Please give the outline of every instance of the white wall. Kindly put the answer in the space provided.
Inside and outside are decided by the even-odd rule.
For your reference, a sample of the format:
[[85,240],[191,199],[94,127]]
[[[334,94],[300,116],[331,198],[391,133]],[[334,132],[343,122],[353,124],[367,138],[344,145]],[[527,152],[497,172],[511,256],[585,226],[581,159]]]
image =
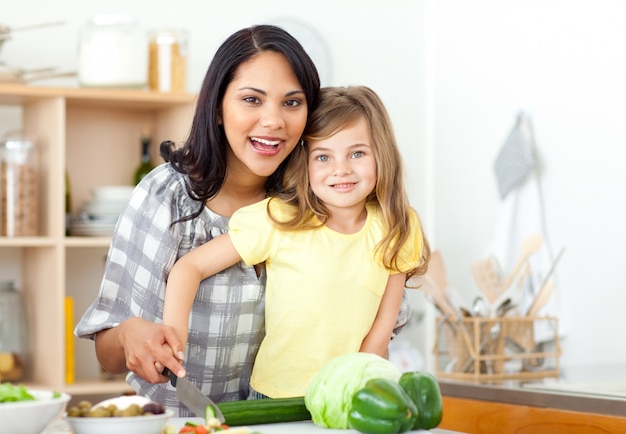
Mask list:
[[468,265],[482,256],[499,203],[492,164],[520,109],[526,109],[532,118],[539,154],[550,245],[567,249],[557,269],[567,333],[564,343],[563,366],[626,362],[626,346],[617,344],[618,330],[626,325],[621,310],[626,303],[624,253],[626,242],[625,170],[621,170],[621,147],[625,145],[626,55],[626,3],[619,0],[398,0],[385,2],[352,0],[195,2],[135,1],[96,1],[60,0],[44,2],[0,0],[1,22],[14,27],[60,19],[65,26],[17,33],[0,54],[1,61],[26,67],[59,66],[63,69],[75,69],[77,32],[89,16],[101,12],[124,12],[139,16],[147,29],[166,26],[186,28],[191,33],[189,91],[196,91],[215,48],[231,32],[246,25],[289,17],[306,22],[320,33],[330,52],[332,71],[327,84],[368,84],[381,95],[391,114],[409,173],[411,200],[422,216],[435,248],[442,250],[451,283],[470,299],[475,289]]
[[622,307],[626,304],[626,252],[626,172],[623,168],[626,139],[626,44],[626,3],[616,0],[583,1],[535,0],[475,0],[468,2],[449,0],[428,0],[427,19],[434,67],[435,205],[435,238],[446,259],[451,282],[467,291],[473,291],[469,264],[483,255],[499,203],[492,165],[520,110],[525,108],[532,118],[540,161],[549,242],[555,250],[567,248],[557,269],[566,337],[563,343],[563,365],[608,364],[626,362],[626,346],[617,343],[626,322]]

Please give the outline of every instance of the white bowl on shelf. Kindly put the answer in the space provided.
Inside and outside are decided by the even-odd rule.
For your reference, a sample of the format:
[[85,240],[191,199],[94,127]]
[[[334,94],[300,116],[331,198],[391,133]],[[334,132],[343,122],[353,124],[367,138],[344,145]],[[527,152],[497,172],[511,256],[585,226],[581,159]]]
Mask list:
[[70,235],[75,236],[92,236],[103,237],[112,236],[114,232],[116,221],[79,220],[70,222]]
[[36,399],[29,401],[5,402],[0,404],[0,431],[9,434],[31,434],[43,432],[46,427],[63,413],[71,397],[69,394],[44,390],[26,389]]
[[98,200],[111,201],[118,201],[125,202],[129,200],[132,193],[135,187],[130,185],[109,185],[107,186],[101,186],[93,188],[93,195],[94,199]]

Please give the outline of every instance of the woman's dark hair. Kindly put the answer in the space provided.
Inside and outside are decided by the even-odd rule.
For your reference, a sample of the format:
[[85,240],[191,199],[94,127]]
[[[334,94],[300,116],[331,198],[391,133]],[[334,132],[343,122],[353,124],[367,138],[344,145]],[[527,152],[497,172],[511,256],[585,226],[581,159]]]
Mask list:
[[[227,170],[227,151],[228,143],[222,125],[218,125],[218,118],[221,114],[223,98],[227,87],[233,79],[239,66],[261,52],[272,51],[283,54],[290,64],[305,94],[309,114],[318,106],[320,82],[317,70],[312,60],[298,41],[282,28],[271,25],[256,25],[238,31],[227,38],[218,49],[206,73],[198,98],[189,136],[183,147],[175,150],[171,141],[161,143],[160,152],[165,161],[169,161],[176,170],[189,176],[188,191],[191,197],[199,201],[201,205],[197,211],[181,220],[196,218],[202,211],[205,202],[216,195],[221,189]],[[267,180],[266,189],[269,195],[280,188],[285,168],[290,157],[287,157]]]

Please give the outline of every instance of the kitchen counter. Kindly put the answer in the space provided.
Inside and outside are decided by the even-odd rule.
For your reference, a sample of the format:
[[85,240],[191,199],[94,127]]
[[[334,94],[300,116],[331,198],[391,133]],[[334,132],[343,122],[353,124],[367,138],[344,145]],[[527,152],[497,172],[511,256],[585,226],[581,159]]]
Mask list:
[[[326,429],[315,426],[311,421],[304,421],[302,422],[297,422],[270,424],[250,426],[252,432],[258,432],[262,434],[329,434],[333,433],[338,434],[361,434],[357,431],[353,430],[346,430]],[[43,434],[72,434],[68,425],[62,421],[56,421],[47,428]],[[169,424],[174,426],[178,429],[183,426],[185,422],[192,421],[198,423],[202,423],[204,419],[198,418],[174,418],[169,421]],[[430,434],[456,434],[452,431],[438,428],[429,431],[419,430],[410,431],[406,434],[416,433]]]
[[499,384],[485,384],[439,379],[444,402],[444,417],[441,428],[474,433],[527,432],[565,432],[582,432],[589,433],[626,432],[626,366],[599,366],[562,369],[559,379],[548,379],[523,383],[514,381],[510,381]]

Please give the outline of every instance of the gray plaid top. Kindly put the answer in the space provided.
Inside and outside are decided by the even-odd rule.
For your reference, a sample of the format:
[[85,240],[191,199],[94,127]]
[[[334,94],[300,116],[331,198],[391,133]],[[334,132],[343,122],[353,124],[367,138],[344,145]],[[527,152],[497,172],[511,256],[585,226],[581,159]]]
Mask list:
[[[96,332],[116,326],[125,319],[135,316],[161,323],[166,280],[174,262],[185,253],[209,240],[226,232],[229,219],[215,214],[205,207],[199,218],[170,226],[172,222],[193,212],[199,205],[187,195],[183,176],[173,170],[169,164],[164,164],[151,172],[136,188],[128,205],[120,217],[112,240],[98,297],[87,310],[76,327],[75,334],[79,337],[93,339]],[[264,304],[265,272],[258,278],[254,268],[241,263],[201,282],[190,316],[188,344],[186,349],[185,364],[187,377],[215,401],[244,399],[248,396],[249,378],[253,361],[264,333]],[[164,404],[181,417],[193,416],[188,409],[179,402],[170,384],[151,384],[130,372],[126,380],[139,393]]]
[[[80,320],[75,330],[76,337],[93,339],[96,332],[117,326],[126,319],[134,316],[161,323],[165,288],[168,275],[175,261],[190,250],[227,231],[229,219],[214,213],[205,207],[200,216],[192,220],[170,226],[172,222],[192,213],[199,205],[187,195],[183,176],[164,163],[146,176],[136,188],[129,203],[119,218],[108,255],[99,295]],[[253,362],[264,333],[264,306],[265,270],[258,279],[254,268],[241,263],[203,281],[197,293],[190,316],[188,341],[185,358],[186,377],[215,401],[247,399],[249,390],[249,379]],[[127,377],[127,381],[137,393],[164,404],[175,412],[176,417],[189,417],[194,415],[175,397],[175,391],[169,383],[151,384],[131,372]],[[410,314],[406,290],[396,332],[407,322]]]

